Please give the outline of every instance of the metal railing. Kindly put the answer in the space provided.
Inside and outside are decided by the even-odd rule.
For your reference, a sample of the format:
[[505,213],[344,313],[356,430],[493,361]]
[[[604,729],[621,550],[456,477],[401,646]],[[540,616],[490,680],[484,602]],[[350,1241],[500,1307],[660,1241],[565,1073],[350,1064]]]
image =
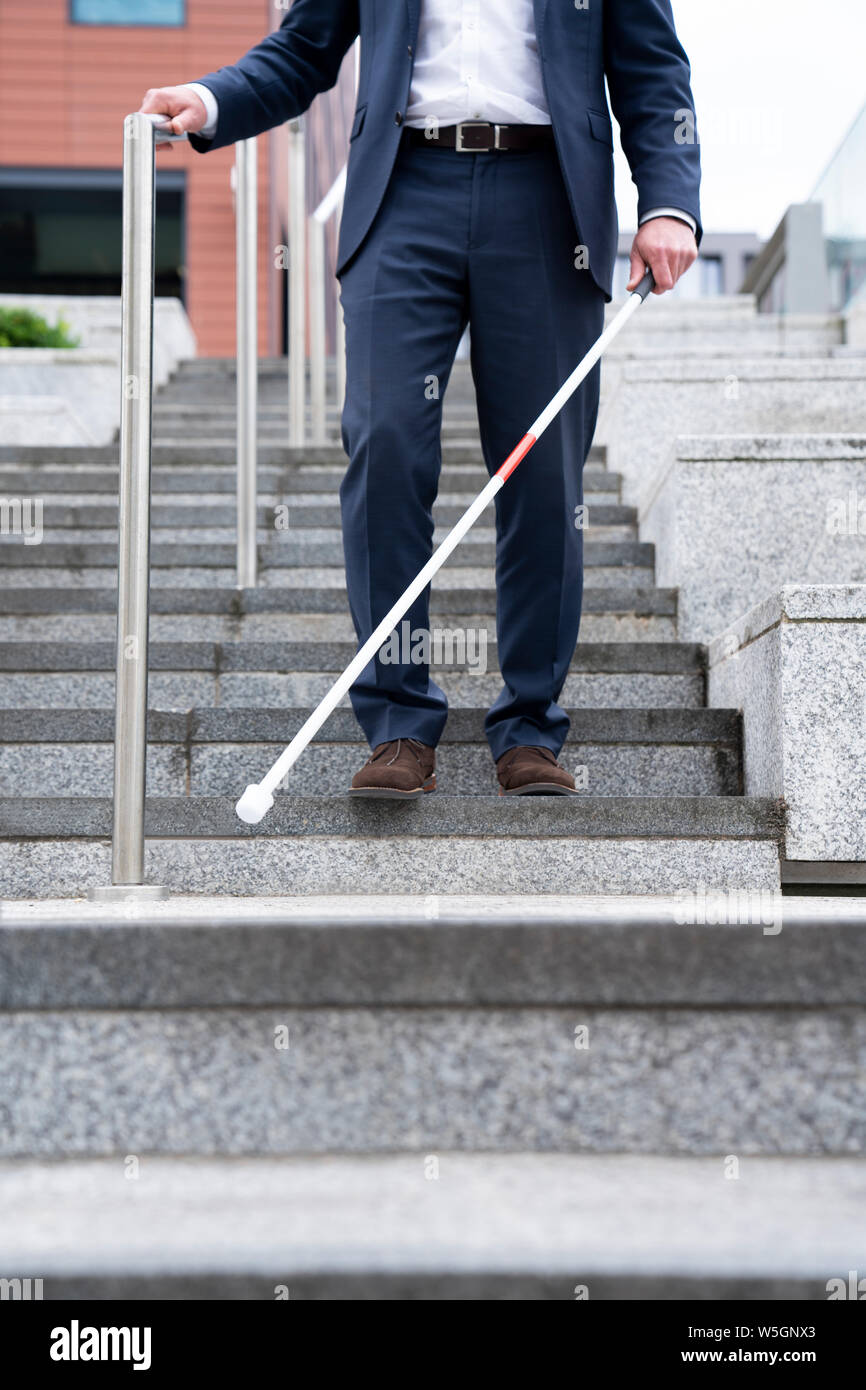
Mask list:
[[303,117],[289,123],[288,148],[288,229],[289,273],[287,285],[288,361],[288,444],[294,448],[305,444],[306,425],[306,150]]
[[258,345],[257,180],[257,145],[255,139],[238,142],[235,148],[236,168],[236,227],[237,377],[237,588],[253,588],[257,582],[257,478]]
[[[307,115],[289,123],[288,160],[288,294],[289,420],[288,444],[295,447],[330,444],[327,413],[327,335],[329,280],[326,250],[327,228],[333,218],[338,228],[342,209],[347,170],[346,163],[333,178],[333,168],[340,158],[330,140],[324,145],[328,152],[324,166],[316,159],[324,147],[316,139],[317,121],[327,123],[330,132],[341,129],[340,89],[346,76],[345,96],[351,96],[350,111],[355,109],[359,88],[361,38],[357,38],[333,93],[319,98]],[[344,400],[346,380],[345,331],[338,282],[334,281],[334,403],[338,418]],[[307,217],[306,202],[308,175],[317,183],[325,168],[333,182],[313,212]],[[336,105],[328,106],[329,97],[336,96]],[[345,132],[348,154],[348,125]]]
[[[312,443],[318,445],[328,444],[327,415],[327,361],[326,328],[327,314],[326,227],[332,217],[340,218],[346,181],[345,165],[309,219],[310,271],[310,411]],[[336,405],[339,412],[345,392],[345,334],[338,282],[335,281],[335,385]]]
[[[145,825],[153,391],[155,216],[155,147],[158,139],[183,139],[159,134],[156,125],[163,119],[138,112],[125,118],[123,146],[123,240],[119,492],[118,591],[111,886],[91,889],[95,898],[162,896],[162,887],[144,884],[144,833]],[[257,278],[256,273],[257,207],[255,139],[236,145],[237,293],[237,585],[246,588],[256,583]]]
[[[165,118],[137,112],[125,117],[123,147],[123,241],[119,493],[118,590],[111,885],[92,888],[94,898],[153,898],[166,890],[144,883],[151,508],[155,235],[155,149],[157,142],[187,138],[166,135],[158,128]],[[307,316],[309,310],[309,365],[311,437],[315,444],[327,443],[327,285],[325,239],[327,222],[341,209],[345,169],[310,218],[306,213],[306,157],[303,119],[289,125],[288,444],[302,447],[307,440]],[[257,325],[257,145],[254,139],[236,143],[235,184],[237,308],[237,587],[250,588],[257,583],[257,418],[258,396]],[[336,302],[336,390],[338,407],[345,390],[344,329],[337,285]]]
[[[326,248],[327,225],[334,217],[339,225],[346,180],[346,165],[341,169],[327,193],[309,217],[306,212],[307,150],[303,117],[289,125],[289,220],[288,337],[289,444],[294,447],[329,444],[327,413],[327,304],[329,288]],[[339,415],[345,393],[345,330],[338,282],[334,281],[335,367],[335,405]]]

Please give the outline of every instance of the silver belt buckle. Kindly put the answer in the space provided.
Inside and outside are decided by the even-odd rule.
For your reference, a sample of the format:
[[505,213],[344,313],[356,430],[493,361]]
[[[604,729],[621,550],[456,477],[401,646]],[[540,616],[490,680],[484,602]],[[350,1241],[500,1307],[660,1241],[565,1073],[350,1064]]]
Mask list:
[[463,144],[463,130],[468,127],[489,127],[490,122],[479,120],[468,120],[456,124],[455,131],[455,150],[459,152],[487,152],[494,148],[498,148],[499,126],[495,127],[495,138],[494,145],[489,145],[482,147],[469,147]]

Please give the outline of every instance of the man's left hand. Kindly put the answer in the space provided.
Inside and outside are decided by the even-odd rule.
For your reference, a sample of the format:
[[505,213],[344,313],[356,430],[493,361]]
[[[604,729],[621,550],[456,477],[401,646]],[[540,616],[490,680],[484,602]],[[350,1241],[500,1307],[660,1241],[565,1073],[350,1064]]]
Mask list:
[[655,280],[654,294],[660,295],[672,289],[683,274],[693,265],[698,255],[697,239],[691,229],[685,222],[669,217],[657,217],[645,222],[639,229],[634,241],[631,254],[631,277],[626,291],[633,292],[645,275],[647,266],[651,269]]

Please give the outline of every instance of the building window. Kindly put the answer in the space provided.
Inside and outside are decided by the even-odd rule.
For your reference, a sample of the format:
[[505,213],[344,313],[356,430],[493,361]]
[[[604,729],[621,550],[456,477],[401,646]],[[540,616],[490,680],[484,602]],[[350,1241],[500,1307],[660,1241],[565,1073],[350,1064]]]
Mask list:
[[722,295],[724,290],[723,262],[721,256],[708,255],[700,258],[697,264],[700,274],[700,297],[717,297]]
[[185,22],[185,0],[70,0],[70,17],[74,23],[101,25],[134,26],[183,26]]
[[[88,170],[7,168],[0,171],[0,293],[119,296],[121,287],[122,249],[122,176],[120,170]],[[158,170],[156,190],[156,240],[155,294],[184,298],[185,174],[179,170]]]

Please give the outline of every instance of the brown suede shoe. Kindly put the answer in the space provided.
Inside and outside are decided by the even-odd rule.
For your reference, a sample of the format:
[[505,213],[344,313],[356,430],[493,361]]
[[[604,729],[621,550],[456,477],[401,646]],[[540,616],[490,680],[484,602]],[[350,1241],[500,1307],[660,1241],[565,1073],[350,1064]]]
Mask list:
[[353,778],[349,794],[357,797],[380,798],[413,799],[436,789],[435,768],[435,750],[415,739],[402,738],[378,745],[365,765]]
[[577,795],[574,779],[557,761],[552,751],[542,746],[519,746],[508,750],[496,762],[500,791],[498,795]]

